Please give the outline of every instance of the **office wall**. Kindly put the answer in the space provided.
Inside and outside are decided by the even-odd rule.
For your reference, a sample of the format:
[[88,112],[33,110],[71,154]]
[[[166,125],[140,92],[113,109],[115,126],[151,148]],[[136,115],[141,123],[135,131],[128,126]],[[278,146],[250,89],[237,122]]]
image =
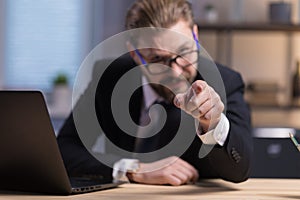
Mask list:
[[121,0],[123,1],[117,0],[108,0],[110,1],[105,1],[104,18],[104,23],[103,34],[104,38],[106,38],[125,30],[124,28],[125,24],[125,21],[126,13],[128,9],[134,1],[135,0]]
[[5,16],[4,11],[5,13],[5,0],[0,0],[0,33],[0,89],[3,88],[4,80],[4,75],[3,77],[4,71],[4,52],[5,54],[4,47],[4,35],[5,31],[4,30]]
[[128,8],[134,0],[109,0],[111,1],[103,0],[85,0],[82,4],[84,12],[83,18],[84,24],[84,30],[82,31],[81,38],[83,49],[83,56],[82,60],[88,55],[90,51],[94,48],[100,43],[106,39],[124,30],[124,24],[125,20],[126,12]]
[[90,35],[83,40],[90,45],[90,50],[95,47],[103,41],[125,30],[125,19],[126,13],[128,9],[135,0],[109,0],[111,1],[103,0],[90,0],[93,2],[88,5],[93,7],[87,13],[93,12],[91,16],[90,22],[92,22],[87,25],[87,29],[92,30],[92,35]]

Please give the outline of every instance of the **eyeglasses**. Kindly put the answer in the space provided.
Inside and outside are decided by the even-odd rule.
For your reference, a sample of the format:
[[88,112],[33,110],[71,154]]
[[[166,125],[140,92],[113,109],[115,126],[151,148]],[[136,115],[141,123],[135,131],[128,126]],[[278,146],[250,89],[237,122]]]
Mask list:
[[164,65],[171,66],[173,62],[182,68],[184,68],[197,63],[199,54],[200,45],[193,31],[193,36],[196,43],[197,49],[198,50],[194,50],[186,52],[181,53],[175,57],[174,58],[159,56],[157,56],[151,60],[150,60],[148,64],[142,55],[138,50],[139,49],[135,49],[135,52],[138,56],[142,63],[142,64],[146,66],[146,68],[150,74],[155,75],[165,73],[172,69],[169,67],[164,67],[160,65]]
[[198,59],[198,50],[195,50],[183,53],[173,58],[157,56],[152,60],[148,64],[138,50],[136,48],[136,53],[139,57],[141,61],[146,67],[146,68],[149,72],[150,73],[154,75],[164,73],[170,70],[172,68],[168,67],[164,67],[160,65],[164,65],[171,66],[173,62],[174,63],[175,63],[182,68],[184,68],[193,64],[197,63]]

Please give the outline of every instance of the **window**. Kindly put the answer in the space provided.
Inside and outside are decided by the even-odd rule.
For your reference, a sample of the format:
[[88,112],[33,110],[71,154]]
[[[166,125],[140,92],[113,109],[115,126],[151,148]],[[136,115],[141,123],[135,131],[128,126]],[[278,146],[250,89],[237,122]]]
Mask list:
[[83,17],[83,11],[84,7],[81,0],[8,0],[6,3],[5,62],[4,67],[5,79],[4,81],[5,87],[11,88],[40,89],[48,92],[52,87],[52,81],[58,73],[65,73],[69,78],[72,85],[77,71],[81,63],[83,55],[82,46],[83,42],[81,40],[84,28]]

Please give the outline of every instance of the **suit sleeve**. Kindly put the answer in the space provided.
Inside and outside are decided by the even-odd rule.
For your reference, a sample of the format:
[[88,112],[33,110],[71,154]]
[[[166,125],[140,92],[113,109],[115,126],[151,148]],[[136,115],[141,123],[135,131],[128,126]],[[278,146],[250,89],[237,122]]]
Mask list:
[[112,169],[98,161],[94,156],[92,156],[85,146],[84,146],[79,137],[75,126],[72,114],[71,114],[66,121],[59,133],[57,139],[58,143],[62,156],[65,165],[69,176],[86,176],[84,175],[93,176],[99,176],[103,177],[108,180],[112,179]]
[[92,79],[90,81],[88,86],[77,102],[72,112],[64,124],[59,133],[57,138],[60,149],[68,174],[73,176],[92,175],[103,176],[108,179],[112,179],[112,165],[121,158],[113,154],[109,154],[105,152],[101,153],[97,153],[93,152],[93,146],[100,134],[104,134],[100,126],[95,112],[99,112],[95,107],[95,97],[99,79],[105,68],[101,66],[107,65],[111,61],[103,61],[95,63]]
[[211,165],[220,177],[226,180],[234,182],[240,182],[244,181],[249,177],[250,171],[251,162],[253,150],[252,143],[251,128],[251,124],[250,113],[249,108],[243,97],[244,91],[244,84],[241,77],[238,73],[225,70],[223,76],[227,99],[227,104],[226,117],[228,118],[230,125],[228,136],[223,147],[217,146],[212,150],[208,156],[208,159]]

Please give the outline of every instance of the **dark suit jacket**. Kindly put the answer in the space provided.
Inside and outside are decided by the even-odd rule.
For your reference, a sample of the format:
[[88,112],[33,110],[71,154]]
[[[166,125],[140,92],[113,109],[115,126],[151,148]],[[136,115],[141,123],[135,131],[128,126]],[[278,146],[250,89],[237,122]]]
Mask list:
[[[86,121],[86,125],[81,128],[81,132],[85,132],[89,135],[88,140],[78,136],[78,127],[75,127],[74,120],[74,111],[69,117],[60,131],[58,141],[64,162],[70,175],[95,174],[111,178],[112,169],[107,164],[111,166],[115,162],[123,156],[117,152],[110,151],[110,146],[117,146],[124,150],[131,152],[135,152],[134,146],[136,138],[132,135],[127,134],[119,127],[114,119],[111,107],[112,93],[117,83],[123,75],[133,69],[136,65],[127,54],[113,61],[111,65],[110,60],[96,62],[93,75],[94,77],[90,85],[75,106],[79,111],[77,115],[85,114],[94,111],[85,105],[94,102],[97,118],[102,130],[89,126],[89,122],[93,120],[88,117],[76,117],[82,121]],[[230,130],[224,146],[215,145],[205,158],[199,158],[199,150],[203,144],[196,134],[193,119],[189,116],[182,117],[192,123],[185,123],[184,130],[188,133],[194,134],[191,143],[182,154],[180,157],[190,163],[198,170],[200,178],[221,178],[228,181],[237,182],[245,181],[249,176],[252,153],[252,145],[250,115],[248,107],[243,98],[244,86],[241,76],[237,73],[221,65],[217,65],[219,71],[224,82],[226,99],[226,115],[230,123]],[[174,122],[166,122],[173,124],[174,129],[169,126],[165,126],[162,132],[150,138],[157,141],[156,145],[158,149],[163,147],[168,144],[175,136],[178,128],[178,121]],[[130,99],[129,104],[130,116],[135,123],[138,124],[143,96],[142,90],[139,88],[134,93]],[[89,152],[100,131],[103,131],[111,144],[105,147],[109,152],[105,155],[101,154],[92,156]],[[132,78],[128,79],[126,87],[140,83],[141,74],[135,69],[131,76]],[[180,116],[185,114],[173,105],[173,115]],[[118,91],[117,98],[122,99],[126,94],[126,90]],[[97,158],[103,159],[105,156],[107,160],[106,165],[97,160]],[[203,79],[200,73],[196,79]],[[175,144],[180,146],[180,141]],[[102,66],[109,64],[107,68]],[[93,101],[88,101],[91,97]],[[82,144],[80,138],[84,140]]]

